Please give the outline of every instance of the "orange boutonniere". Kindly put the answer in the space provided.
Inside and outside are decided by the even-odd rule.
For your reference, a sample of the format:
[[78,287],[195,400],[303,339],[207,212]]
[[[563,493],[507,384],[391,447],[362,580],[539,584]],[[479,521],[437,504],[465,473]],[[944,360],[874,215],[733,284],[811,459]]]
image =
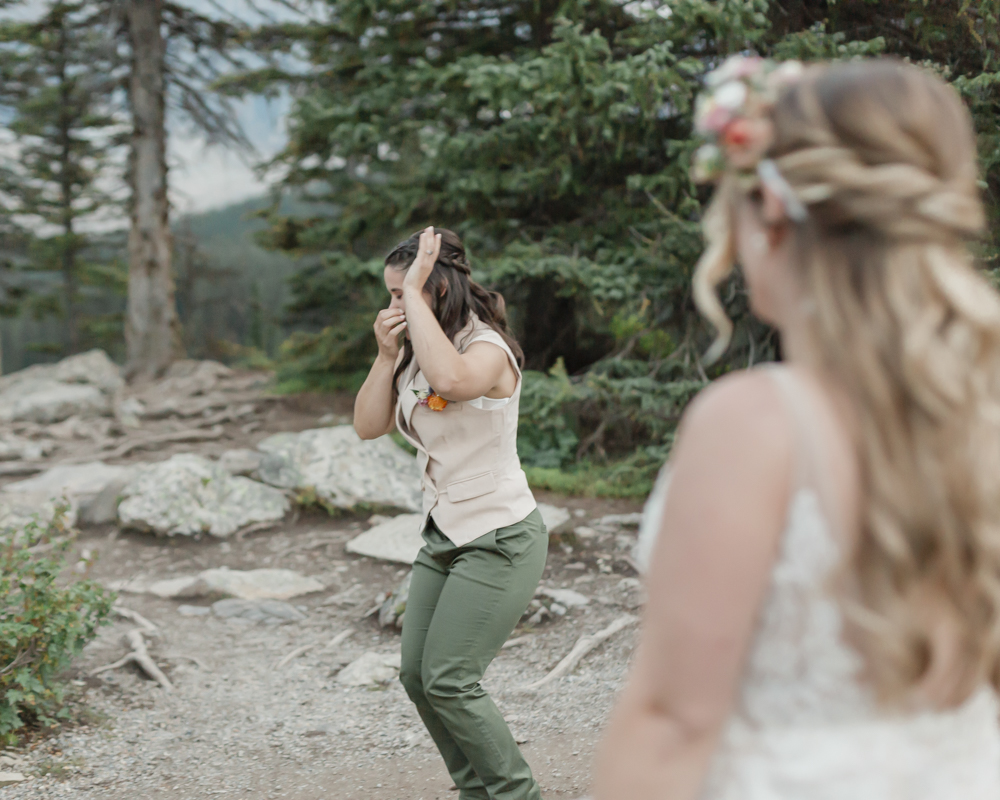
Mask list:
[[449,401],[436,394],[432,388],[418,390],[414,389],[412,390],[416,396],[420,405],[426,406],[433,411],[443,411],[447,406]]

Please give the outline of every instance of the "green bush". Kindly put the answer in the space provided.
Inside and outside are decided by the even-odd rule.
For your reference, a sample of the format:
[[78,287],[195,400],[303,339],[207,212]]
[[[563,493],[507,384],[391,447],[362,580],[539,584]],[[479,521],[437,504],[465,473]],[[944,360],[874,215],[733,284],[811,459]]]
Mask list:
[[70,715],[65,705],[65,686],[61,678],[72,661],[95,636],[99,626],[107,622],[114,596],[92,580],[60,581],[66,566],[66,555],[73,537],[64,525],[64,512],[58,512],[51,524],[31,523],[21,529],[0,532],[0,746],[16,744],[19,732],[28,722],[51,726]]
[[633,359],[607,359],[580,376],[569,377],[561,360],[547,373],[525,372],[521,400],[518,439],[518,450],[532,487],[567,494],[640,498],[649,492],[658,470],[668,456],[676,423],[688,402],[707,382],[678,377],[678,366],[666,362],[652,367],[650,362]]

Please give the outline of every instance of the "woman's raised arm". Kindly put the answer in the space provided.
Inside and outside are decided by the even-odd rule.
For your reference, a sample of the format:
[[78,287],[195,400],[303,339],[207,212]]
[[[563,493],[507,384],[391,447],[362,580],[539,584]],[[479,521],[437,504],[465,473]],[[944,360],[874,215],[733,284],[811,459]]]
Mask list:
[[441,234],[435,234],[432,226],[421,232],[418,254],[406,274],[403,284],[407,326],[415,357],[427,381],[437,394],[448,400],[465,401],[486,395],[500,382],[511,368],[506,353],[499,347],[486,342],[472,344],[464,353],[459,353],[443,331],[424,295],[424,286],[433,269],[441,248]]

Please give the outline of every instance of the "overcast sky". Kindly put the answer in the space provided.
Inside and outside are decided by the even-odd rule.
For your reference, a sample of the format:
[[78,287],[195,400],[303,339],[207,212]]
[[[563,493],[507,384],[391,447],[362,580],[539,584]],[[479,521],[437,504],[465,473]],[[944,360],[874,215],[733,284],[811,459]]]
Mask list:
[[[247,158],[217,146],[207,147],[204,138],[176,119],[168,118],[172,198],[176,213],[181,214],[196,212],[218,207],[263,194],[268,188],[267,183],[260,178]],[[284,117],[288,107],[287,101],[268,102],[261,98],[255,98],[238,104],[238,115],[248,136],[258,151],[260,160],[265,160],[279,151],[285,142]],[[257,20],[243,0],[184,0],[185,5],[202,12],[216,16],[220,7],[244,18]],[[21,5],[4,11],[5,16],[32,17],[46,5],[46,0],[26,0]],[[258,6],[272,11],[279,16],[288,16],[279,3],[269,0],[256,0]]]

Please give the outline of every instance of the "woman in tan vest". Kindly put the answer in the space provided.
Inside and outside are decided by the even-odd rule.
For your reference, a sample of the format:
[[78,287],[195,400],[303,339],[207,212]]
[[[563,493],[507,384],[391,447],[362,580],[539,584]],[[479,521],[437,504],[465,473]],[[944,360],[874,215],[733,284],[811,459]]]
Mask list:
[[479,681],[528,606],[544,568],[549,538],[515,451],[523,354],[508,330],[502,297],[472,281],[463,245],[457,235],[449,230],[429,228],[399,244],[386,259],[385,282],[392,299],[374,323],[380,352],[356,400],[354,425],[361,438],[372,439],[397,429],[417,449],[422,478],[425,545],[415,562],[403,627],[401,680],[445,761],[462,800],[540,800],[540,789],[498,710]]

